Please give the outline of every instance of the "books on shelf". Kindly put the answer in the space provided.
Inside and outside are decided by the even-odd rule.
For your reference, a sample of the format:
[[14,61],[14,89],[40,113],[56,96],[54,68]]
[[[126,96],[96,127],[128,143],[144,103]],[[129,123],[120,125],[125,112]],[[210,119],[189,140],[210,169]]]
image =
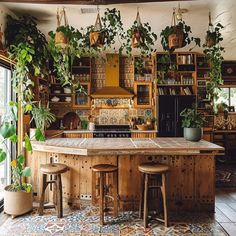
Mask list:
[[190,87],[187,87],[183,88],[183,90],[186,96],[187,95],[192,95],[192,93],[190,89],[188,88]]

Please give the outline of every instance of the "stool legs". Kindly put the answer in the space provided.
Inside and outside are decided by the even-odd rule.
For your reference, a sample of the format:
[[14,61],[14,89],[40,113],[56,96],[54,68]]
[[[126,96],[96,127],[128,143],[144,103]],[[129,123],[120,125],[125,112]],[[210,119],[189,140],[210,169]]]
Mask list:
[[148,199],[148,174],[144,174],[144,211],[143,215],[144,221],[144,227],[147,228],[148,222],[148,205],[147,207]]
[[168,227],[169,222],[168,221],[168,213],[167,209],[168,209],[167,205],[166,194],[166,175],[164,172],[162,175],[162,184],[161,189],[163,201],[164,215],[164,221],[165,227]]
[[62,197],[62,188],[61,175],[59,174],[58,173],[56,181],[57,189],[57,204],[58,212],[57,210],[58,216],[58,218],[62,218],[63,216]]
[[44,174],[42,176],[42,190],[40,200],[39,207],[38,211],[39,215],[43,215],[44,204],[44,200],[45,192],[47,185],[47,176],[48,175]]
[[117,217],[118,215],[118,198],[117,200],[118,196],[118,174],[117,172],[113,172],[113,194],[114,210],[114,217]]
[[100,196],[99,200],[100,214],[100,224],[103,225],[104,225],[104,173],[100,173]]
[[39,215],[43,215],[44,205],[45,192],[48,184],[50,183],[54,183],[54,190],[53,194],[56,195],[55,200],[56,198],[56,202],[55,207],[57,211],[57,214],[58,218],[62,218],[63,216],[63,212],[62,195],[62,189],[61,174],[59,174],[55,175],[55,179],[52,181],[47,181],[47,176],[48,175],[44,174],[42,176],[42,186],[43,184],[40,200],[38,211]]
[[96,172],[92,171],[92,204],[95,205],[96,201],[96,187],[97,189],[96,180]]
[[144,217],[142,215],[143,203],[143,196],[144,192],[143,194],[144,188],[143,189],[144,185],[144,174],[141,173],[140,188],[140,194],[139,209],[139,217],[140,219]]

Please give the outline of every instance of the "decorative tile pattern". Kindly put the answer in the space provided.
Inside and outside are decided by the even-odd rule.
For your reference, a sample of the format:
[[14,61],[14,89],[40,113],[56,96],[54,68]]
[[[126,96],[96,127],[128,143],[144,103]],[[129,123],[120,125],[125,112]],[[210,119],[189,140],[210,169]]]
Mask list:
[[128,115],[128,109],[100,109],[99,112],[99,124],[102,125],[111,125],[124,124],[128,124],[128,119],[127,121]]
[[97,207],[91,206],[87,204],[82,204],[80,210],[76,210],[64,209],[64,216],[61,220],[57,218],[55,210],[50,209],[46,210],[44,216],[38,216],[36,209],[30,214],[13,219],[9,218],[0,228],[0,236],[21,236],[34,235],[45,236],[50,235],[65,236],[63,235],[78,236],[163,236],[189,235],[204,236],[223,236],[227,235],[219,224],[212,218],[206,214],[183,214],[172,214],[170,218],[171,225],[167,228],[157,221],[151,220],[148,228],[144,229],[142,220],[138,219],[136,212],[120,212],[119,217],[115,218],[111,216],[106,216],[106,220],[107,224],[102,227],[99,223],[99,210]]

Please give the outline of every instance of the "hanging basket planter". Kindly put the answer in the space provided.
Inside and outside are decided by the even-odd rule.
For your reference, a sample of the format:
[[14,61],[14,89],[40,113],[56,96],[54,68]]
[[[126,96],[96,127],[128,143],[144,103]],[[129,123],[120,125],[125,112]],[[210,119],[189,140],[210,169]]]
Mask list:
[[217,32],[214,31],[212,22],[211,21],[211,14],[209,11],[209,22],[208,29],[205,39],[205,45],[210,48],[216,45],[217,43]]
[[132,35],[132,47],[134,48],[138,48],[139,45],[144,43],[144,37],[142,32],[137,30],[133,32]]
[[61,21],[63,17],[64,19],[64,26],[66,27],[68,25],[67,22],[66,15],[64,7],[63,9],[60,13],[60,15],[58,11],[57,12],[57,29],[55,35],[55,44],[62,47],[63,48],[65,48],[68,44],[69,41],[67,36],[60,30],[61,25]]
[[185,45],[183,45],[184,34],[182,30],[176,26],[173,26],[173,33],[171,33],[168,37],[168,46],[170,49],[175,48],[173,49],[181,48]]
[[100,17],[100,15],[98,12],[96,20],[94,27],[94,30],[89,33],[90,46],[93,47],[103,47],[105,43],[105,32],[103,31]]

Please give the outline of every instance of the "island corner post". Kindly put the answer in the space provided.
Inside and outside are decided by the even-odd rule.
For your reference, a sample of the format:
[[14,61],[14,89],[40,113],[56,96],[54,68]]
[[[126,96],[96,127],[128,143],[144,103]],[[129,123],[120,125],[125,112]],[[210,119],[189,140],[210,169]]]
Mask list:
[[[71,139],[58,138],[40,142],[32,142],[33,148],[33,154],[28,153],[27,160],[32,169],[33,174],[30,180],[34,186],[35,201],[39,201],[41,181],[39,170],[40,164],[52,162],[58,162],[66,164],[70,169],[67,173],[63,175],[63,199],[66,204],[79,205],[81,199],[91,200],[92,186],[92,172],[91,167],[96,164],[112,164],[118,166],[118,182],[119,202],[120,210],[137,210],[138,208],[140,189],[140,179],[141,175],[137,168],[139,164],[145,162],[156,162],[165,164],[169,166],[170,170],[167,177],[167,192],[169,208],[170,211],[177,211],[181,210],[185,211],[214,212],[215,206],[215,156],[223,153],[224,149],[217,145],[202,140],[199,142],[191,142],[181,138],[130,139],[126,138],[120,139],[81,139],[77,138]],[[46,194],[49,201],[53,200],[51,188]]]

